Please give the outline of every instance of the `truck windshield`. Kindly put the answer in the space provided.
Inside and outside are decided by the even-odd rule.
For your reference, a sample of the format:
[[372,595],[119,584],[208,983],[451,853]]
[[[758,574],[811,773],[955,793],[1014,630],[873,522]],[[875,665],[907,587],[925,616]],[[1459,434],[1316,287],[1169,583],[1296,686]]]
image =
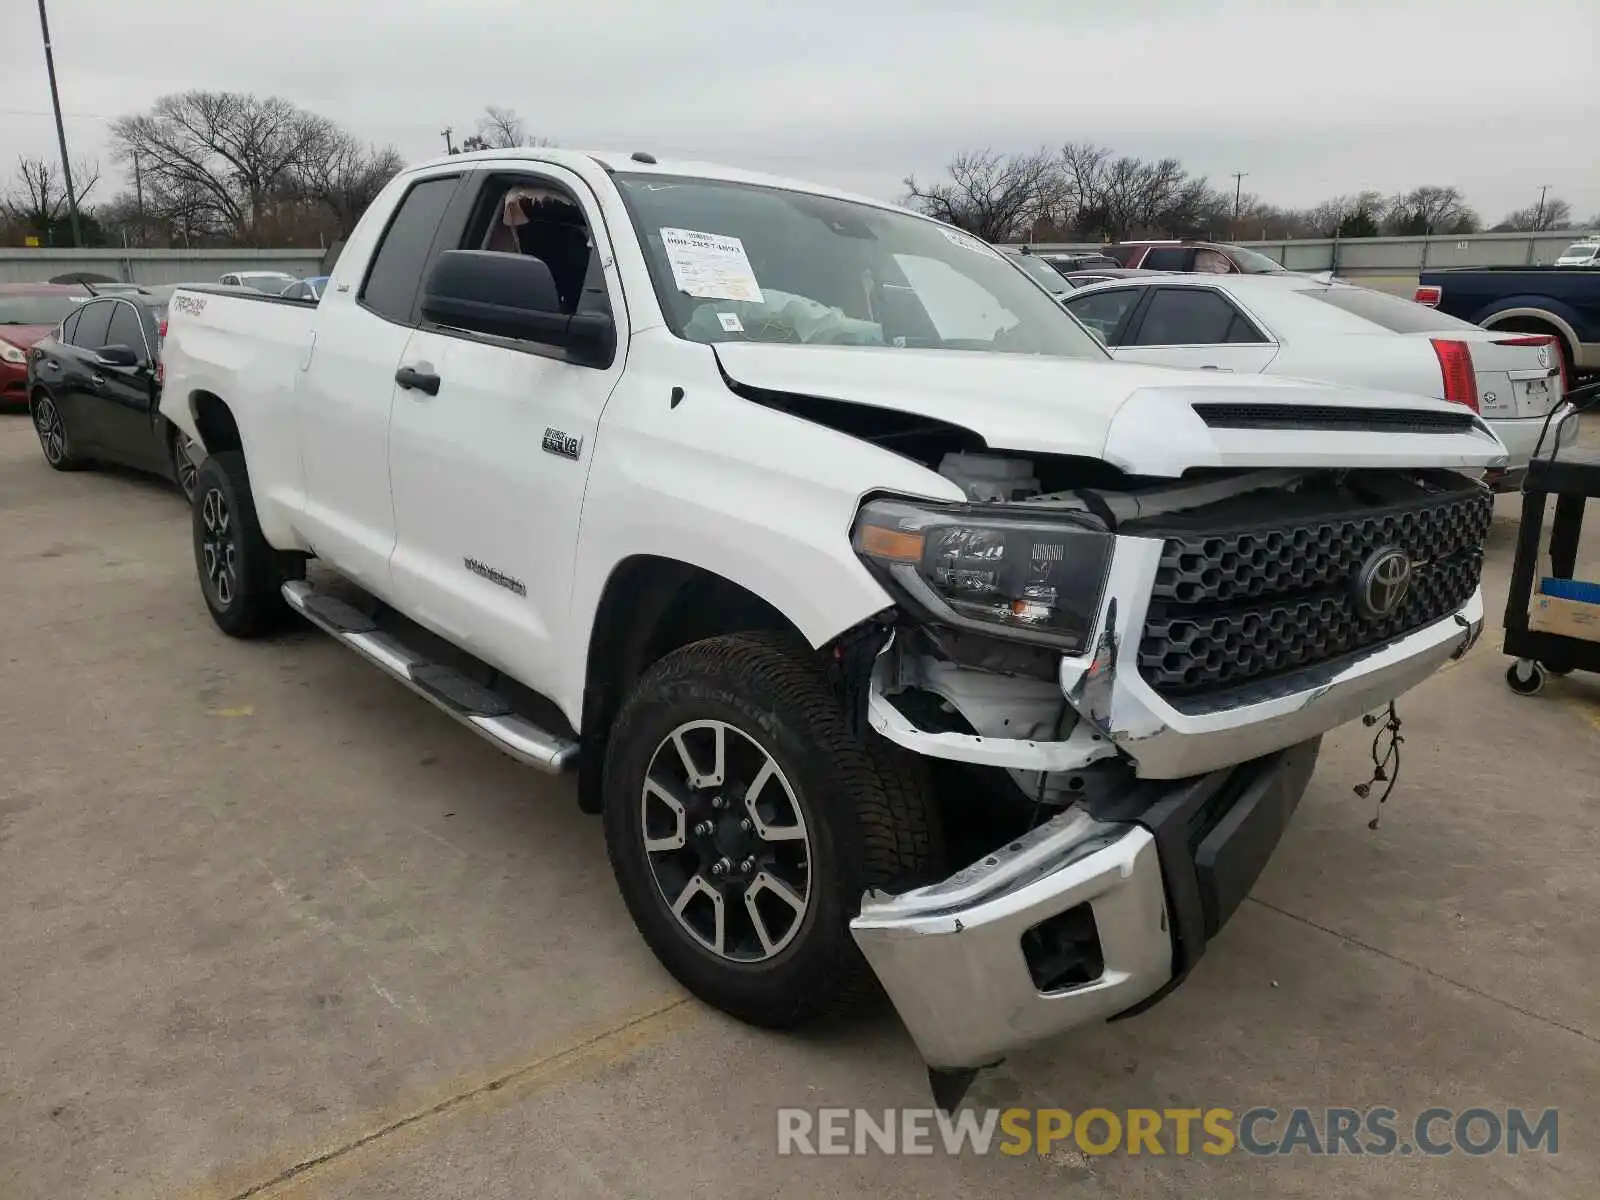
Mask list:
[[669,325],[678,336],[700,342],[747,341],[1003,352],[1104,360],[1107,354],[1051,297],[990,246],[956,229],[900,212],[814,194],[756,185],[670,176],[620,174],[615,177],[645,250],[654,285]]

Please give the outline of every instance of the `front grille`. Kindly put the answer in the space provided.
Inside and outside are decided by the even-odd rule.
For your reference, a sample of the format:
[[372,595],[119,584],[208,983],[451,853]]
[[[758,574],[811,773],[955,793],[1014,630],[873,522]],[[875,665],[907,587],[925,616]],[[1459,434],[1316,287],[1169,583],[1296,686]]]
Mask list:
[[1262,430],[1321,430],[1426,433],[1460,433],[1474,428],[1475,419],[1469,411],[1454,412],[1424,409],[1355,408],[1317,405],[1290,405],[1195,403],[1193,409],[1209,427],[1220,428]]
[[[1492,497],[1477,487],[1394,507],[1199,533],[1190,531],[1167,537],[1138,653],[1139,670],[1157,691],[1172,698],[1219,691],[1323,662],[1386,642],[1454,612],[1470,598],[1480,579],[1483,546],[1492,516]],[[1380,548],[1400,547],[1413,562],[1410,590],[1400,609],[1386,618],[1370,619],[1357,607],[1354,584],[1363,566]]]

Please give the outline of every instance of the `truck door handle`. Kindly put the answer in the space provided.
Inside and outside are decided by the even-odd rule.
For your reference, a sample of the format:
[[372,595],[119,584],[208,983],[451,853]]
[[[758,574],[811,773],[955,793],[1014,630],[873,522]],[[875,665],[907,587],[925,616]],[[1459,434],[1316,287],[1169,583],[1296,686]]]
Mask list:
[[394,377],[397,384],[404,389],[417,389],[429,395],[437,395],[441,384],[440,376],[435,373],[419,372],[410,366],[399,368]]
[[93,374],[91,377],[91,384],[97,387],[105,385],[105,378],[99,374]]
[[1214,364],[1205,364],[1199,369],[1218,371],[1227,371],[1231,372],[1232,368],[1226,368],[1218,366]]

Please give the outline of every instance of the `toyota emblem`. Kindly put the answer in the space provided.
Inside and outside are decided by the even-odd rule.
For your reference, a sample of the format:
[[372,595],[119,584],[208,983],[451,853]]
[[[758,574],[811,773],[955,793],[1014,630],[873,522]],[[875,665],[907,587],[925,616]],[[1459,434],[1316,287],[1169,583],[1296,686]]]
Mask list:
[[1408,594],[1412,575],[1412,564],[1405,551],[1391,545],[1378,550],[1363,563],[1357,575],[1354,590],[1354,600],[1361,615],[1370,620],[1381,620],[1393,616],[1402,606]]

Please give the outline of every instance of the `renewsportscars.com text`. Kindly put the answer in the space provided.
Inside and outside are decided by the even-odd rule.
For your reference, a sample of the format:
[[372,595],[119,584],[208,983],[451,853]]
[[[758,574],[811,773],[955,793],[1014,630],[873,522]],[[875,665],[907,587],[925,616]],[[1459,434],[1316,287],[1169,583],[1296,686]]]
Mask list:
[[1291,1155],[1422,1156],[1557,1153],[1559,1149],[1559,1110],[1481,1107],[1424,1109],[1408,1117],[1389,1107],[1257,1107],[1246,1109],[1087,1109],[1077,1112],[1055,1108],[963,1109],[951,1115],[936,1109],[784,1108],[777,1110],[777,1148],[780,1155],[1045,1155],[1057,1149],[1074,1149],[1086,1155]]

